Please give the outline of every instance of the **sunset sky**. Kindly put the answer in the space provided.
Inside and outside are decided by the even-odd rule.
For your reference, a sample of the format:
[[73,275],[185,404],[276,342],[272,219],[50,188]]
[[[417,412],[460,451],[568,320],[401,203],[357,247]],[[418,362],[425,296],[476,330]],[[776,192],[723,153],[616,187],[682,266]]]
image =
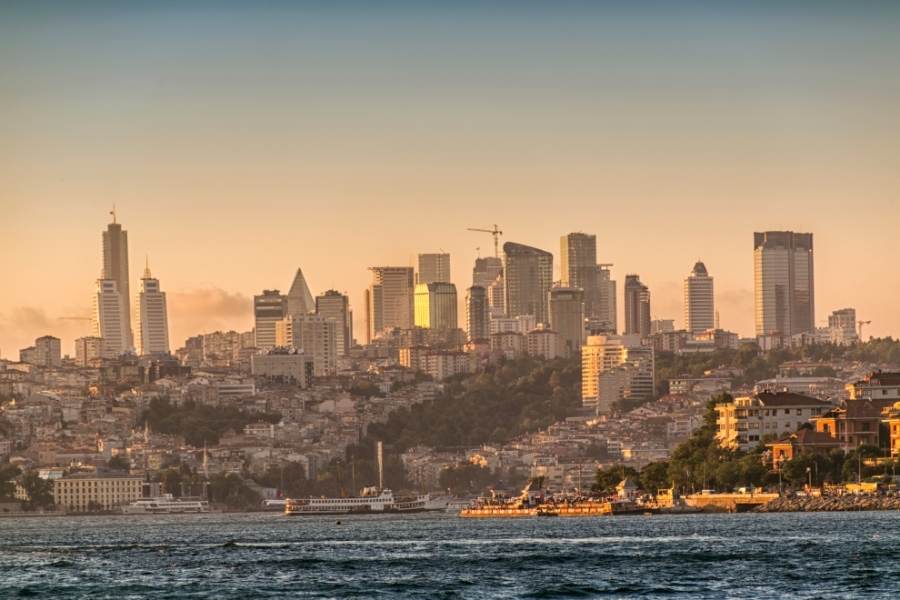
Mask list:
[[531,2],[376,3],[324,2],[35,2],[0,4],[0,356],[12,357],[43,333],[63,337],[63,353],[73,353],[72,338],[89,332],[89,322],[59,318],[89,316],[92,290],[101,268],[101,236],[113,204],[129,234],[133,291],[146,257],[167,293],[173,350],[189,335],[221,329],[248,330],[252,325],[251,296],[266,287],[286,291],[296,268],[302,266],[314,295],[332,287],[349,293],[362,339],[362,293],[370,280],[369,265],[412,265],[417,252],[447,250],[461,297],[477,251],[492,253],[491,236],[465,231],[498,223],[507,239],[551,250],[558,270],[559,236],[574,230],[597,234],[599,260],[613,264],[620,296],[625,273],[638,273],[651,290],[653,317],[681,319],[682,280],[699,257],[714,277],[722,328],[753,335],[752,231],[783,228],[814,233],[817,320],[823,322],[831,310],[851,306],[872,322],[865,335],[900,335],[900,3],[856,2],[671,3]]

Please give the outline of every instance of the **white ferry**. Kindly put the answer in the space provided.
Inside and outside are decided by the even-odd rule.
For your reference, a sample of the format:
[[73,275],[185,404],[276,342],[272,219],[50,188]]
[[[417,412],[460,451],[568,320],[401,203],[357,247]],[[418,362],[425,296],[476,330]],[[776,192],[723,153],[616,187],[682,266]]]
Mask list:
[[195,498],[175,498],[170,494],[165,494],[161,497],[143,498],[122,507],[122,511],[126,514],[168,514],[191,513],[204,513],[209,512],[209,502]]
[[340,498],[320,498],[286,499],[285,504],[285,515],[291,516],[306,515],[324,515],[366,513],[405,513],[446,510],[449,499],[447,496],[433,496],[428,493],[406,498],[395,498],[390,488],[378,491],[378,488],[370,487],[362,490],[361,496],[356,497]]

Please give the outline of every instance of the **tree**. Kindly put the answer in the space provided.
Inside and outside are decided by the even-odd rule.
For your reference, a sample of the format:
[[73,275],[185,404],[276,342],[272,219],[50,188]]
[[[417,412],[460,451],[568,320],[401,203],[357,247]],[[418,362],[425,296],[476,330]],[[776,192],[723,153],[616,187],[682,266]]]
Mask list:
[[598,469],[593,489],[603,494],[611,494],[616,491],[616,487],[623,479],[630,478],[637,480],[639,479],[639,474],[634,468],[626,466],[617,465],[602,469]]
[[131,466],[130,461],[121,455],[116,455],[109,459],[107,463],[107,467],[112,470],[123,471],[129,471]]
[[470,463],[462,463],[442,470],[439,476],[440,486],[444,489],[449,489],[453,494],[462,495],[480,492],[493,483],[495,479],[490,470],[482,466]]
[[14,479],[20,475],[22,471],[16,466],[8,463],[0,465],[0,500],[6,500],[14,498],[15,490],[15,484]]
[[217,475],[210,480],[209,489],[210,500],[224,505],[235,510],[248,510],[256,508],[260,505],[261,498],[257,492],[250,488],[240,476],[234,473],[226,475]]
[[22,505],[27,511],[48,508],[53,506],[54,502],[52,491],[53,487],[52,482],[41,478],[36,471],[28,471],[22,478],[21,483],[29,499]]
[[654,494],[661,489],[668,489],[671,485],[671,480],[669,476],[669,465],[668,461],[660,461],[648,464],[641,469],[639,477],[641,488],[648,493]]

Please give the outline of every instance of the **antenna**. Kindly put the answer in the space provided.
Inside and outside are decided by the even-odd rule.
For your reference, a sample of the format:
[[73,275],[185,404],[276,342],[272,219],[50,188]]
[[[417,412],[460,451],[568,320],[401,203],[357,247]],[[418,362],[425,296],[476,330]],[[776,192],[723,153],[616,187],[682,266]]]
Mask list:
[[112,220],[113,224],[117,224],[116,217],[116,209],[115,202],[112,207],[112,209],[109,214],[112,216]]

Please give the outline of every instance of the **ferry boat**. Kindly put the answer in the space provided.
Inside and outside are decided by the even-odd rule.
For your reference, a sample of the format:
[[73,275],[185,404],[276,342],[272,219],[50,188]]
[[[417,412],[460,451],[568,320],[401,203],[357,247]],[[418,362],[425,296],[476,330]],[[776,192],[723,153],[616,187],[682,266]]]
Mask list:
[[430,494],[422,494],[410,497],[396,498],[390,489],[379,490],[373,486],[362,490],[360,496],[340,498],[312,498],[290,499],[285,500],[284,511],[286,516],[318,515],[361,514],[374,513],[378,514],[393,513],[408,513],[446,510],[449,500],[448,496],[434,496]]
[[[471,505],[461,510],[458,515],[465,518],[513,518],[538,516],[539,507],[543,504],[543,495],[540,490],[531,490],[532,482],[528,483],[519,496],[512,498],[505,498],[493,493],[491,498],[480,498]],[[548,516],[546,513],[540,516]]]
[[197,498],[175,498],[170,494],[164,494],[163,496],[147,498],[142,498],[129,504],[123,506],[121,511],[125,514],[171,514],[194,513],[205,513],[210,511],[208,501]]

